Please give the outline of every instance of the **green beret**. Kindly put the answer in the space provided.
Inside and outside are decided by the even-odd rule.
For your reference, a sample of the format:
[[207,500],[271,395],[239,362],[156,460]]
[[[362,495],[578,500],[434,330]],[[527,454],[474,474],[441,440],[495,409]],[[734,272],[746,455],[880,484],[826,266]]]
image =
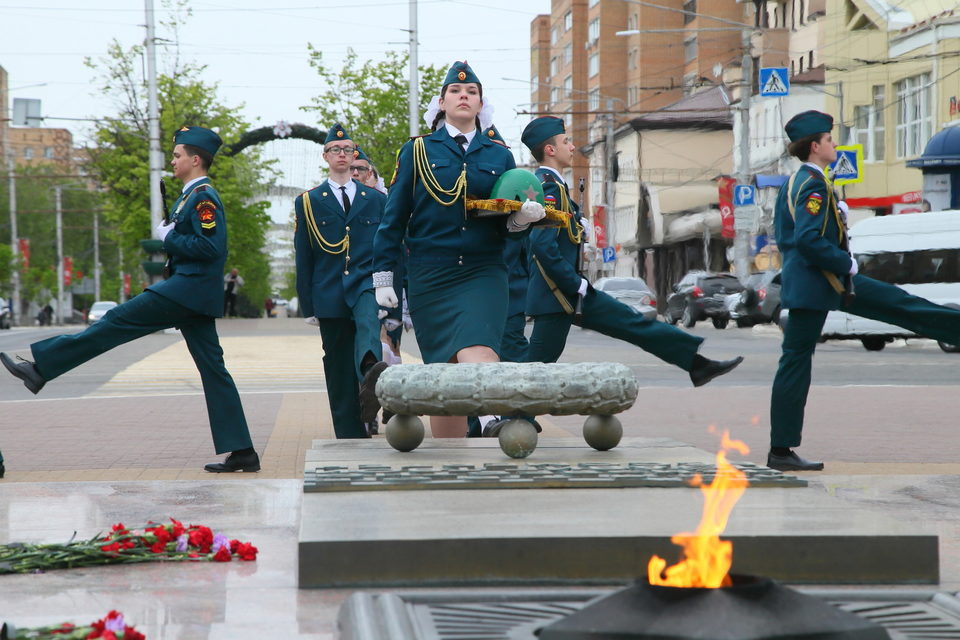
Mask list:
[[833,127],[833,116],[816,110],[809,110],[800,113],[792,117],[785,126],[785,130],[791,142],[794,142],[811,135],[830,132]]
[[350,140],[351,139],[348,133],[340,123],[336,123],[330,128],[323,145],[338,141]]
[[487,129],[482,132],[484,136],[491,140],[506,143],[502,137],[499,132],[492,123]]
[[522,133],[521,140],[531,151],[548,140],[559,134],[565,133],[564,119],[553,116],[543,116],[535,119],[527,125]]
[[367,161],[369,164],[370,160],[369,158],[365,153],[358,145],[354,153],[354,159]]
[[195,146],[208,152],[212,155],[215,155],[223,143],[219,135],[213,131],[204,127],[194,126],[184,126],[174,134],[174,145],[181,144]]
[[466,61],[457,61],[449,69],[444,79],[443,84],[445,86],[452,83],[474,83],[481,84],[478,78]]

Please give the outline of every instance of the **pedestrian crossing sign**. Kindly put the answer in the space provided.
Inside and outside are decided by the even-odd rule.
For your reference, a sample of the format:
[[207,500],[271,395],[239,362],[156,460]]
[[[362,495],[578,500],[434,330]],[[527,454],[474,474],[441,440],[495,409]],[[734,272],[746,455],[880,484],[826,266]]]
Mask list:
[[789,95],[789,79],[787,67],[767,67],[759,69],[759,79],[760,95],[768,97],[777,97]]
[[861,169],[863,165],[863,148],[862,144],[837,146],[837,160],[829,166],[829,176],[833,183],[838,186],[846,184],[863,182],[863,178]]

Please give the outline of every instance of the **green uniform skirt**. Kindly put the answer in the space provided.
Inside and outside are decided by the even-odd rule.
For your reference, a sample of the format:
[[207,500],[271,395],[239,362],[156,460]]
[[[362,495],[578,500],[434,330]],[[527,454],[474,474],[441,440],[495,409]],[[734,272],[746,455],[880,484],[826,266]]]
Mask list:
[[507,315],[508,295],[508,281],[506,265],[501,264],[474,266],[441,267],[408,264],[408,304],[422,358],[425,363],[446,363],[462,348],[478,345],[487,346],[499,353]]

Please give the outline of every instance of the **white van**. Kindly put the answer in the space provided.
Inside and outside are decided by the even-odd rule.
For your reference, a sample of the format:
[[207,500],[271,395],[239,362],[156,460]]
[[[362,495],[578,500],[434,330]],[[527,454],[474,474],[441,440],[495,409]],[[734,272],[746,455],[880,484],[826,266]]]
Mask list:
[[[858,261],[860,273],[875,279],[894,284],[913,294],[943,305],[960,309],[960,210],[882,216],[862,220],[850,229],[850,249]],[[821,333],[822,339],[860,339],[867,350],[878,351],[894,339],[917,337],[914,333],[896,326],[839,311],[830,311]],[[937,342],[945,352],[959,352],[960,346]]]

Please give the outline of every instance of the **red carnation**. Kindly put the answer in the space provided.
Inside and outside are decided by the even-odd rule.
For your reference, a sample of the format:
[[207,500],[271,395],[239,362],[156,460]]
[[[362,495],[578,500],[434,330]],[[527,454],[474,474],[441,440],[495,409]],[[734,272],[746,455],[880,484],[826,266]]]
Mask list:
[[185,529],[181,522],[175,519],[171,518],[172,526],[172,537],[177,538],[185,532]]
[[210,528],[203,526],[198,526],[190,532],[188,538],[190,545],[200,548],[201,553],[209,553],[213,540],[213,534]]
[[243,561],[252,561],[256,560],[258,549],[250,543],[241,543],[236,550],[237,556],[238,554]]
[[135,628],[130,626],[126,626],[124,630],[124,640],[146,640],[145,636],[139,632],[135,630]]
[[229,549],[225,546],[222,546],[213,557],[213,560],[219,562],[229,562],[233,559]]
[[165,552],[166,548],[166,544],[161,542],[157,542],[150,546],[151,553],[160,554]]

